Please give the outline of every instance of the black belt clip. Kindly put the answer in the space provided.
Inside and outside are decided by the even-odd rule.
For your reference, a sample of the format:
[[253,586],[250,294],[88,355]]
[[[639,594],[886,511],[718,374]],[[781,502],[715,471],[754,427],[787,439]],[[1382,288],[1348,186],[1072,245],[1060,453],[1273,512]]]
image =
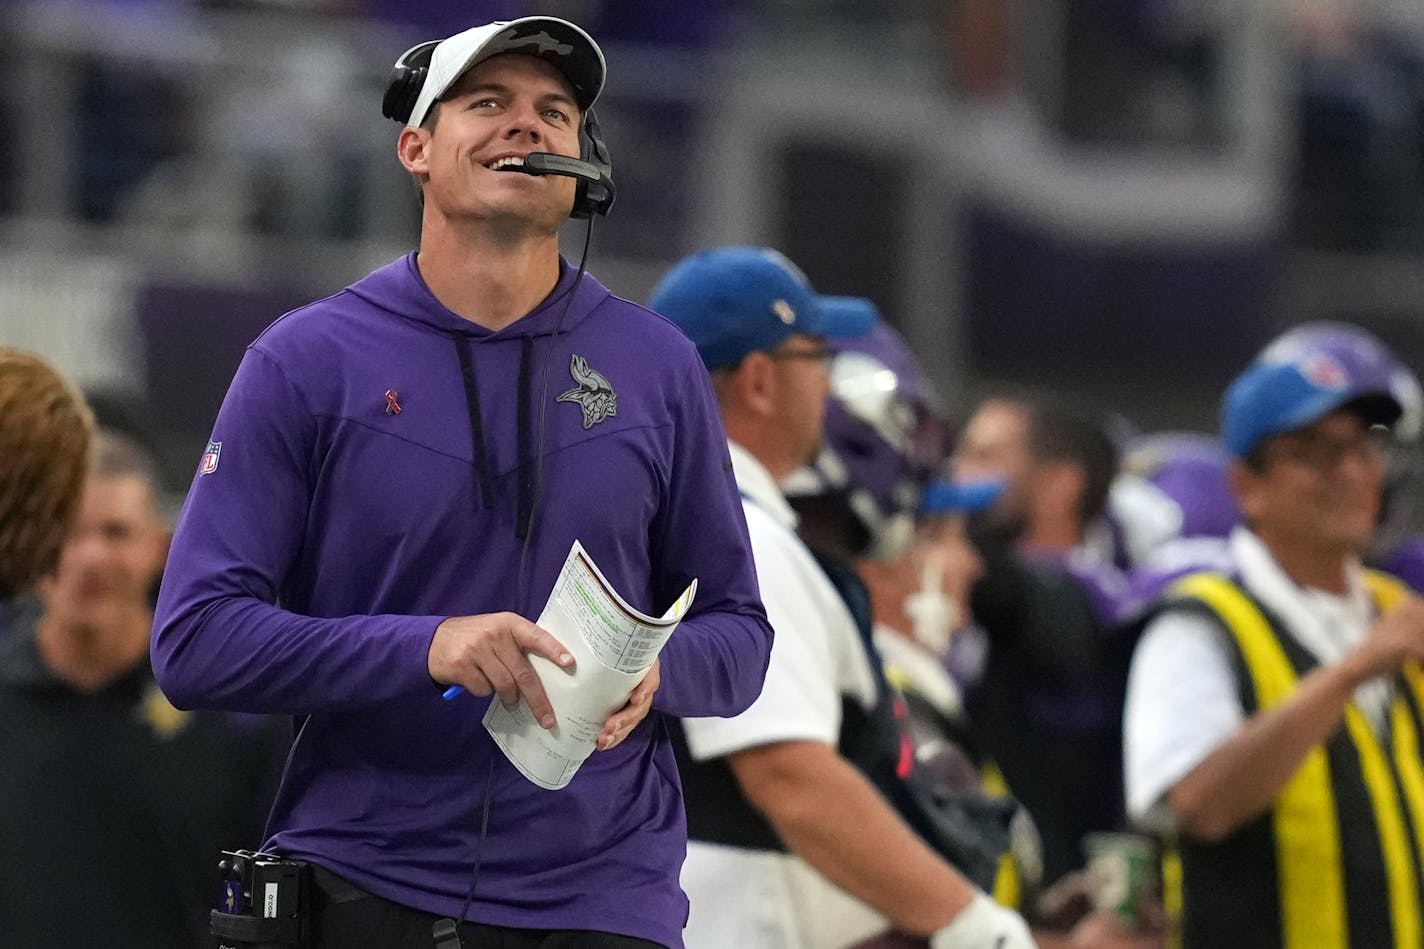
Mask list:
[[210,913],[210,931],[218,940],[218,949],[283,949],[308,947],[311,935],[311,869],[309,863],[255,851],[223,851],[219,869],[222,879],[219,907]]
[[435,944],[435,949],[463,949],[458,932],[458,926],[455,920],[451,918],[440,918],[432,926],[432,932]]

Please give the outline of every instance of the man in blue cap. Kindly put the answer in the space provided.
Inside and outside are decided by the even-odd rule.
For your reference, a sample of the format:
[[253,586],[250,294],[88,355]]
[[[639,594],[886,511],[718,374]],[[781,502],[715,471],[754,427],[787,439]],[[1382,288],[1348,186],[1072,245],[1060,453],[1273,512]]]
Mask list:
[[780,483],[815,456],[822,438],[833,339],[862,336],[874,327],[877,312],[869,300],[819,296],[787,258],[769,249],[742,247],[704,251],[681,262],[656,286],[649,305],[675,322],[696,343],[717,395],[746,514],[762,597],[776,634],[763,692],[747,711],[730,718],[689,718],[682,721],[690,842],[682,879],[692,905],[685,937],[688,946],[757,949],[844,947],[894,927],[929,938],[934,949],[993,946],[1016,949],[1034,945],[1022,919],[995,904],[917,836],[870,781],[837,748],[844,704],[870,709],[877,701],[877,679],[847,605],[795,532],[796,519]]
[[1138,821],[1177,831],[1182,865],[1184,947],[1359,947],[1421,943],[1420,841],[1424,839],[1424,773],[1419,754],[1424,688],[1424,603],[1391,577],[1362,568],[1361,559],[1378,519],[1391,442],[1403,405],[1369,351],[1315,344],[1264,353],[1228,389],[1222,407],[1222,437],[1233,458],[1227,477],[1246,523],[1230,536],[1231,569],[1188,576],[1176,584],[1148,624],[1133,659],[1125,719],[1128,810]]

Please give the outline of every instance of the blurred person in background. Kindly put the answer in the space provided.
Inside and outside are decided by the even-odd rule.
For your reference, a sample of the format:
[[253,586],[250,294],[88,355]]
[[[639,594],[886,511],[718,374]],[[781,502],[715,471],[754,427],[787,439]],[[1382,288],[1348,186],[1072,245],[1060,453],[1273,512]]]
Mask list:
[[1085,834],[1120,829],[1124,823],[1121,792],[1121,704],[1130,644],[1120,625],[1132,591],[1112,559],[1110,536],[1103,517],[1109,488],[1117,469],[1117,450],[1103,420],[1065,408],[1063,398],[1007,389],[982,400],[969,417],[951,457],[954,476],[966,480],[1003,479],[1003,495],[969,520],[970,537],[985,562],[984,572],[970,594],[974,627],[951,648],[951,668],[964,685],[966,709],[987,754],[997,762],[1012,793],[1030,812],[1043,840],[1045,885],[1050,887],[1082,863]]
[[7,614],[11,601],[31,590],[35,582],[55,568],[68,527],[75,516],[88,467],[93,418],[83,396],[46,362],[32,354],[0,346],[0,637],[12,624]]
[[649,305],[676,323],[696,343],[717,394],[752,541],[760,587],[776,636],[763,692],[746,712],[727,718],[685,718],[680,722],[690,837],[682,880],[692,905],[685,937],[690,947],[830,949],[850,945],[894,926],[939,948],[995,946],[1017,949],[1034,945],[1022,918],[1001,907],[921,839],[870,778],[855,766],[840,747],[847,710],[866,716],[878,705],[878,671],[843,596],[795,531],[797,519],[779,485],[815,457],[821,443],[833,339],[859,337],[872,329],[878,316],[869,300],[817,295],[791,262],[770,248],[724,247],[695,253],[674,266],[653,289]]
[[1424,802],[1420,725],[1424,702],[1424,603],[1393,578],[1364,568],[1362,558],[1376,529],[1394,435],[1405,409],[1392,387],[1385,352],[1318,339],[1265,353],[1237,377],[1222,398],[1222,438],[1233,459],[1227,476],[1245,522],[1230,534],[1230,570],[1192,574],[1175,583],[1148,621],[1132,660],[1124,722],[1127,801],[1132,819],[1175,840],[1179,851],[1183,945],[1188,949],[1230,947],[1371,947],[1419,944],[1421,938],[1420,849]]
[[0,918],[6,944],[18,946],[101,945],[124,949],[207,945],[208,911],[216,900],[218,850],[260,832],[287,746],[287,729],[274,720],[177,711],[155,685],[148,660],[152,591],[163,565],[168,535],[157,506],[153,462],[135,442],[101,429],[74,531],[65,542],[56,572],[39,583],[38,598],[15,610],[0,658],[0,716],[8,725],[0,734],[0,806],[9,816],[0,826]]
[[[1040,946],[1147,947],[1161,944],[1160,908],[1144,905],[1137,926],[1118,923],[1110,912],[1091,913],[1088,882],[1079,875],[1047,894],[1041,892],[1042,849],[1030,816],[1013,803],[963,711],[960,689],[942,662],[953,639],[973,626],[969,593],[985,567],[966,535],[965,517],[992,504],[1003,490],[1002,480],[956,481],[943,476],[948,433],[938,398],[905,341],[883,322],[864,337],[837,341],[823,445],[815,461],[786,479],[788,499],[799,517],[798,532],[837,582],[866,638],[873,638],[872,660],[883,666],[882,705],[890,705],[893,726],[880,731],[910,739],[913,759],[907,761],[902,739],[900,758],[877,772],[865,766],[863,754],[850,755],[882,788],[915,829],[1003,903],[1028,914]],[[865,591],[859,594],[842,576],[849,564]]]
[[880,323],[865,337],[839,342],[831,371],[831,396],[826,412],[824,445],[813,463],[795,472],[785,483],[787,497],[799,516],[798,532],[819,558],[835,558],[853,567],[870,594],[875,644],[894,679],[921,683],[939,715],[962,716],[958,690],[939,660],[953,634],[969,622],[968,591],[982,573],[982,563],[964,533],[963,511],[983,510],[1003,490],[1001,481],[961,483],[937,477],[946,452],[946,433],[937,398],[905,341],[888,324]]
[[1306,353],[1323,352],[1351,367],[1360,382],[1390,393],[1400,407],[1400,417],[1392,428],[1395,442],[1386,471],[1378,526],[1364,557],[1367,564],[1379,567],[1405,581],[1417,591],[1424,591],[1424,456],[1421,452],[1420,437],[1424,424],[1424,396],[1417,374],[1377,337],[1359,326],[1339,321],[1319,321],[1300,324],[1276,337],[1262,351],[1259,358],[1265,361],[1290,359]]
[[[690,342],[663,319],[614,295],[559,253],[559,229],[572,215],[592,221],[614,202],[611,162],[592,110],[607,77],[603,51],[580,26],[550,16],[491,23],[412,47],[399,57],[380,106],[400,127],[396,156],[420,191],[420,247],[334,295],[281,317],[250,345],[226,395],[178,524],[158,606],[151,651],[160,684],[177,705],[294,714],[300,727],[262,850],[310,865],[314,947],[430,947],[435,933],[443,943],[605,949],[679,945],[688,903],[677,882],[686,839],[681,788],[663,716],[736,714],[759,692],[773,637],[759,600],[746,529],[711,388]],[[577,540],[613,588],[644,612],[661,613],[696,579],[697,595],[652,666],[586,741],[596,746],[567,785],[553,794],[520,773],[481,722],[493,702],[525,706],[539,728],[560,724],[531,656],[567,671],[576,663],[569,647],[535,622]]]
[[[1242,518],[1227,475],[1233,459],[1219,436],[1190,432],[1164,432],[1135,437],[1125,449],[1120,475],[1115,479],[1109,502],[1119,541],[1120,562],[1130,569],[1136,602],[1145,607],[1161,595],[1174,580],[1194,570],[1230,571],[1232,563],[1229,536]],[[1310,352],[1325,353],[1352,367],[1357,383],[1390,392],[1402,409],[1393,429],[1395,441],[1385,479],[1379,522],[1364,556],[1366,564],[1378,566],[1420,590],[1424,588],[1424,505],[1419,436],[1424,417],[1424,398],[1416,375],[1375,336],[1354,324],[1318,320],[1294,326],[1269,342],[1256,357],[1266,362],[1288,360]]]
[[890,326],[879,322],[866,336],[836,341],[822,447],[813,461],[789,475],[782,487],[797,518],[796,529],[849,608],[877,686],[874,707],[845,701],[838,746],[844,755],[871,779],[913,829],[978,886],[999,896],[998,879],[1010,845],[1010,823],[1018,811],[1011,798],[985,794],[957,688],[938,659],[951,634],[967,616],[968,588],[981,570],[977,555],[964,539],[960,511],[981,507],[993,500],[998,484],[964,485],[933,479],[935,461],[943,459],[944,428],[935,411],[936,399],[904,341]]

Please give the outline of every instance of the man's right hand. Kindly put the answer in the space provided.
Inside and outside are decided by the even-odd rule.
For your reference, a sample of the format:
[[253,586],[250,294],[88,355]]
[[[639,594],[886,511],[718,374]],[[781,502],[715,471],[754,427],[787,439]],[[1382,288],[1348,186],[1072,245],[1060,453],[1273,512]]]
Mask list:
[[428,654],[429,677],[441,685],[460,685],[472,694],[483,696],[495,693],[506,707],[514,707],[522,695],[541,726],[551,729],[556,723],[554,711],[527,654],[538,654],[564,669],[573,667],[574,658],[557,639],[534,623],[514,613],[504,612],[447,618],[436,629]]
[[1395,608],[1378,618],[1370,628],[1366,638],[1351,657],[1356,660],[1360,673],[1360,681],[1397,671],[1407,660],[1424,661],[1424,598],[1408,593]]

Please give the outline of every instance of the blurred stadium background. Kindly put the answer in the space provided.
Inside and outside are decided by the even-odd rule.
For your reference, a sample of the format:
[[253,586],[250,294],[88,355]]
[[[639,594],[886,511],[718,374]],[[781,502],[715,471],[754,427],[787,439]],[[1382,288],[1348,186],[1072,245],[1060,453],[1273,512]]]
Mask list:
[[[411,44],[481,22],[539,11],[580,21],[606,48],[611,80],[599,107],[620,189],[617,208],[596,224],[589,268],[615,292],[641,302],[667,264],[710,243],[771,243],[802,264],[819,290],[871,296],[920,352],[952,411],[977,381],[1006,379],[1048,384],[1087,406],[1121,413],[1139,428],[1213,428],[1219,391],[1254,350],[1285,326],[1307,319],[1351,319],[1376,333],[1418,369],[1424,360],[1424,8],[1403,0],[622,0],[542,3],[373,0],[0,0],[0,342],[44,353],[98,397],[102,412],[148,434],[162,456],[170,491],[183,491],[242,347],[283,310],[334,291],[413,246],[418,218],[414,195],[394,157],[395,129],[378,107],[391,62]],[[584,224],[574,223],[564,252],[577,254]]]

